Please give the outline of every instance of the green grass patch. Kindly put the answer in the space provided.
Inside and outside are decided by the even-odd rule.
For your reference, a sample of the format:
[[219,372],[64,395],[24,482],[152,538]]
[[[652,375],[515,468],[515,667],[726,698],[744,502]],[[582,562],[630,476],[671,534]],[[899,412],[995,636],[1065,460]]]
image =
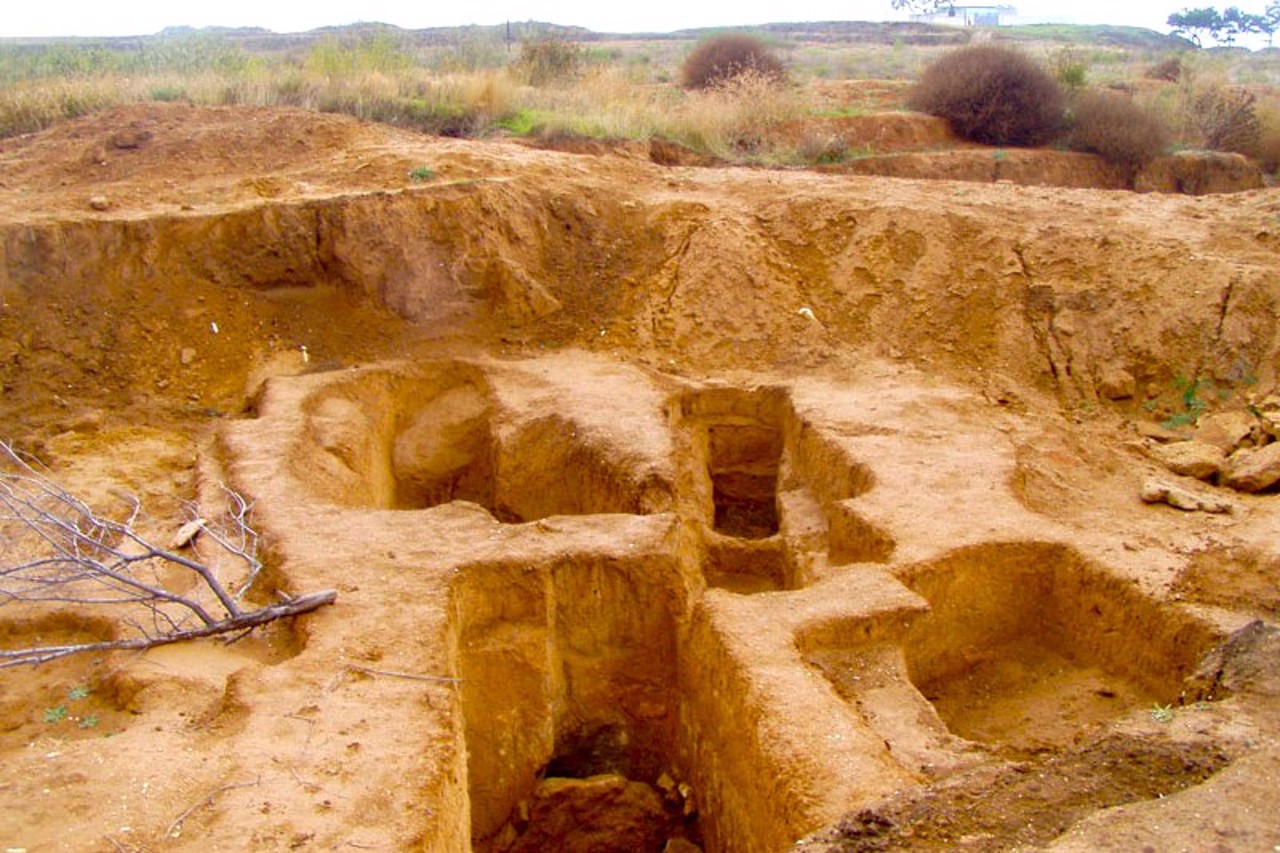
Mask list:
[[544,117],[534,110],[520,109],[501,118],[496,122],[496,126],[515,136],[528,136],[545,123]]

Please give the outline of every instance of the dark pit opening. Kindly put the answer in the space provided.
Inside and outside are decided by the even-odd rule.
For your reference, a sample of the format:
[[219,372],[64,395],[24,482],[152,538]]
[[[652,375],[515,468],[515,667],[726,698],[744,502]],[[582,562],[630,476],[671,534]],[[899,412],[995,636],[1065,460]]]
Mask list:
[[702,849],[698,800],[677,757],[679,730],[675,598],[668,585],[677,575],[672,559],[664,555],[628,559],[576,554],[550,565],[531,567],[526,564],[470,567],[460,595],[459,673],[467,745],[472,848],[480,853],[530,853],[537,850],[662,851],[670,842],[687,851]]
[[777,534],[780,528],[777,504],[778,479],[783,446],[781,430],[768,426],[755,424],[719,424],[709,427],[709,471],[713,489],[714,529],[723,535],[746,539],[763,539]]
[[701,849],[703,842],[693,790],[663,769],[667,759],[632,741],[630,733],[620,726],[607,724],[583,728],[561,739],[555,755],[539,774],[529,799],[519,802],[511,818],[494,839],[490,849],[507,853],[538,853],[549,850],[652,851]]

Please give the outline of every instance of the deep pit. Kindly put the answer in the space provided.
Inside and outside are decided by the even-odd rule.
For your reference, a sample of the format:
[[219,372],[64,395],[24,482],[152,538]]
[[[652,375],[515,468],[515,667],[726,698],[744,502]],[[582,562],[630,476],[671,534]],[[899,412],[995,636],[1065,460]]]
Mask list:
[[578,554],[539,567],[522,563],[470,567],[458,598],[460,675],[468,757],[473,849],[482,853],[545,849],[660,850],[669,838],[702,842],[695,797],[678,762],[677,623],[676,567],[669,556]]

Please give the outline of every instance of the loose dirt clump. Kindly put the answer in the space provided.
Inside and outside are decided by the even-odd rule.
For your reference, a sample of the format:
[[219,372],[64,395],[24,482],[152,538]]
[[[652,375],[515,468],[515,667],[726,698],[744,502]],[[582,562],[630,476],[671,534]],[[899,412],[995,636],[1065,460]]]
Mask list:
[[[165,542],[222,483],[247,498],[266,553],[257,601],[332,587],[336,604],[236,641],[73,658],[33,670],[0,670],[0,840],[28,850],[626,850],[709,851],[837,850],[1274,848],[1280,774],[1274,653],[1276,489],[1239,490],[1174,471],[1160,444],[1231,440],[1221,455],[1262,452],[1280,356],[1276,199],[1266,190],[1194,197],[1103,190],[1071,153],[903,152],[937,130],[885,121],[883,172],[894,157],[931,158],[930,179],[686,165],[660,145],[555,151],[509,141],[449,141],[302,111],[153,105],[115,110],[0,144],[0,437],[41,458],[57,481],[96,506],[138,496],[141,528]],[[0,606],[3,645],[111,635],[112,613],[44,612],[11,601]],[[1222,504],[1217,515],[1139,499],[1151,480]],[[861,118],[831,131],[869,133]]]

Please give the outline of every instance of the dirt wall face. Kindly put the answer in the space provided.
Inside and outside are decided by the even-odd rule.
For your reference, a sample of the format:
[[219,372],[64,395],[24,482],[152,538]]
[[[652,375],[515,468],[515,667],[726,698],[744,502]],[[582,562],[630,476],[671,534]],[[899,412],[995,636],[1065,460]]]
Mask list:
[[[317,199],[283,199],[208,212],[198,209],[142,218],[111,216],[4,226],[3,281],[8,303],[75,310],[75,346],[46,323],[12,335],[7,371],[62,353],[63,371],[98,372],[126,385],[156,381],[149,335],[188,328],[193,340],[219,351],[257,349],[249,339],[194,334],[220,322],[221,332],[271,336],[261,314],[276,314],[278,346],[307,346],[312,357],[337,357],[355,342],[319,318],[345,299],[370,303],[408,322],[365,332],[368,352],[394,350],[400,336],[477,335],[500,344],[621,349],[688,366],[818,364],[846,351],[902,359],[974,378],[980,368],[1061,395],[1066,403],[1095,403],[1105,376],[1124,370],[1142,387],[1192,374],[1226,384],[1269,380],[1275,360],[1272,214],[1266,196],[1205,200],[1110,193],[762,175],[727,176],[715,170],[662,170],[630,159],[600,157],[598,170],[493,167],[491,175],[405,189]],[[148,297],[148,292],[187,295],[179,300]],[[103,367],[104,351],[124,353]]]

